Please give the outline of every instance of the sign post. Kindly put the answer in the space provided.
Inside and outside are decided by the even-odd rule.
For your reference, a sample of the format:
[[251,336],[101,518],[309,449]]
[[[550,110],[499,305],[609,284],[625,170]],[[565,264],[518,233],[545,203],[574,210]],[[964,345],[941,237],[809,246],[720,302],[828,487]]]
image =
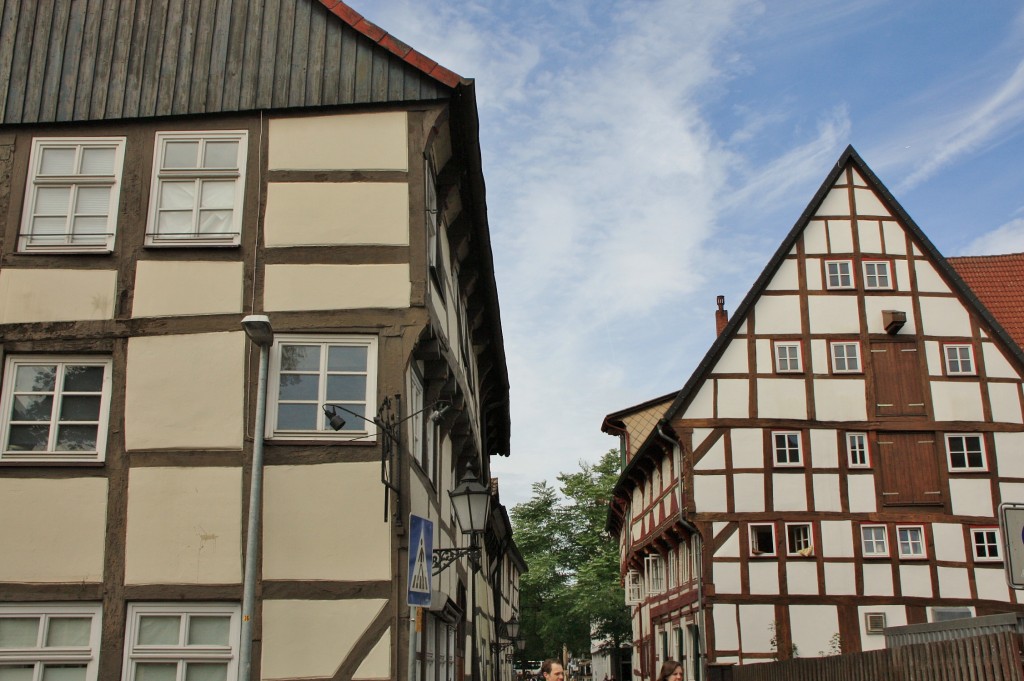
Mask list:
[[1006,576],[1009,587],[1013,589],[1024,589],[1024,503],[1002,503],[999,508],[999,519],[1004,551]]
[[410,514],[408,582],[407,599],[408,605],[412,606],[429,607],[431,602],[433,552],[432,548],[433,530],[433,521],[413,514]]

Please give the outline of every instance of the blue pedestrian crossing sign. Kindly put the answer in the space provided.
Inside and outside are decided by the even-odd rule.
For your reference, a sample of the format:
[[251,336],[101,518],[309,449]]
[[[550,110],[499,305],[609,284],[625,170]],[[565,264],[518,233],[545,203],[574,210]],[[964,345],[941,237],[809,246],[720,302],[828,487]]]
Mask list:
[[431,589],[433,521],[410,513],[408,584],[408,605],[427,607],[431,604]]

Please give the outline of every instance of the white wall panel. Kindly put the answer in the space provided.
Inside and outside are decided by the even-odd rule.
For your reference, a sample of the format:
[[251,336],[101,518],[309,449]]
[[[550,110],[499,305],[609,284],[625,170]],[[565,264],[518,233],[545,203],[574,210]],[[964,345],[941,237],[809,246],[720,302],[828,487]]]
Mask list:
[[932,528],[935,550],[935,558],[940,561],[966,562],[966,557],[963,530],[959,524],[949,523],[933,523]]
[[834,295],[823,294],[808,296],[808,301],[811,333],[818,334],[843,333],[859,333],[860,328],[857,297],[849,295]]
[[994,600],[1006,602],[1010,601],[1005,573],[1003,567],[976,567],[974,571],[975,581],[979,600]]
[[697,513],[712,512],[727,512],[726,480],[724,475],[700,475],[694,477],[694,497]]
[[695,470],[699,470],[703,471],[710,470],[725,470],[725,449],[724,438],[718,438],[699,461],[694,466]]
[[740,564],[737,562],[725,562],[715,561],[713,564],[713,581],[716,593],[727,594],[737,594],[742,593],[742,588],[740,574]]
[[816,419],[823,421],[863,421],[867,419],[866,408],[866,385],[864,380],[855,378],[827,378],[813,380]]
[[935,376],[942,377],[944,374],[942,351],[939,342],[929,340],[924,343],[929,376]]
[[[949,293],[950,290],[933,265],[929,262],[921,260],[914,261],[917,284],[917,291],[924,293]],[[913,250],[917,251],[916,246]]]
[[862,475],[849,475],[847,478],[848,494],[850,509],[852,513],[876,512],[876,498],[874,480],[874,476],[869,474]]
[[910,277],[910,269],[908,261],[901,259],[896,259],[894,263],[896,291],[911,291],[912,287]]
[[894,221],[887,221],[882,221],[882,230],[884,237],[885,249],[887,254],[893,254],[906,255],[906,235],[902,227]]
[[951,503],[954,515],[981,516],[994,516],[990,482],[986,479],[949,478]]
[[889,295],[865,296],[865,312],[869,333],[880,334],[886,333],[883,321],[883,311],[890,310],[903,311],[906,315],[906,323],[897,335],[911,337],[917,333],[914,317],[912,300],[909,296]]
[[281,169],[321,170],[336,169],[365,170],[408,170],[408,133],[407,112],[401,111],[357,114],[272,118],[269,123],[269,142],[268,167],[273,170]]
[[881,216],[888,217],[891,215],[889,211],[882,203],[877,196],[872,190],[865,188],[854,188],[854,201],[857,214],[862,215]]
[[921,311],[923,332],[930,336],[947,336],[968,338],[972,335],[969,316],[966,310],[957,299],[922,296],[919,300]]
[[866,563],[863,567],[863,587],[865,596],[892,596],[894,592],[892,569],[891,565],[887,562],[883,563]]
[[878,221],[874,220],[857,220],[860,250],[864,254],[876,255],[884,253],[880,226]]
[[1020,378],[1019,374],[1007,360],[994,342],[982,342],[982,352],[986,375],[991,378]]
[[827,343],[824,339],[811,339],[812,370],[814,374],[829,374],[830,370],[830,360]]
[[779,580],[778,563],[774,560],[751,560],[748,564],[748,568],[750,583],[750,593],[764,595],[777,595],[779,592]]
[[697,393],[685,410],[682,418],[689,418],[700,419],[713,417],[714,401],[714,384],[713,380],[706,380],[701,385]]
[[717,379],[718,391],[718,418],[747,418],[749,414],[749,382],[745,379]]
[[810,429],[809,434],[811,453],[811,463],[814,468],[837,468],[839,460],[837,432],[833,430],[819,429]]
[[865,626],[865,613],[884,613],[886,617],[886,626],[902,626],[907,624],[906,611],[905,606],[899,605],[889,605],[873,604],[858,607],[858,611],[861,634],[861,646],[863,650],[875,650],[885,648],[885,637],[881,634],[867,634]]
[[854,556],[854,547],[851,521],[821,521],[820,526],[822,537],[822,555],[826,558],[850,558]]
[[798,265],[796,260],[791,259],[787,259],[782,261],[781,265],[775,274],[766,286],[766,290],[777,291],[799,291],[799,285]]
[[835,595],[856,595],[856,566],[852,563],[833,563],[827,562],[824,564],[825,582],[825,593],[830,596]]
[[737,606],[733,604],[721,603],[715,603],[713,610],[714,636],[717,650],[739,650],[739,643],[736,610]]
[[775,621],[775,609],[773,604],[745,604],[739,606],[739,618],[741,629],[743,652],[748,653],[760,652],[762,653],[771,652],[772,625]]
[[814,495],[813,504],[813,510],[821,512],[839,512],[843,509],[841,508],[840,489],[840,479],[838,474],[815,474],[813,477],[813,491]]
[[934,595],[930,569],[926,561],[921,564],[908,564],[904,563],[899,565],[900,584],[903,597],[932,598]]
[[769,374],[774,373],[774,362],[772,340],[765,338],[760,338],[755,341],[756,364],[757,363],[756,369],[757,373],[762,373]]
[[[730,557],[740,558],[740,532],[737,530],[730,534],[728,538],[723,542],[714,554],[715,558]],[[716,523],[715,526],[723,526],[728,523]],[[715,530],[716,535],[719,530]]]
[[734,483],[734,502],[736,512],[761,512],[765,511],[764,476],[760,474],[737,474],[733,475]]
[[776,474],[772,476],[774,511],[807,511],[807,498],[805,477],[802,470],[796,473],[788,474]]
[[811,291],[819,291],[823,289],[822,274],[822,266],[820,258],[805,258],[805,272],[807,288]]
[[934,413],[936,421],[984,421],[984,416],[980,384],[975,382],[943,381],[932,380],[930,383]]
[[938,566],[937,573],[939,588],[939,594],[942,598],[961,599],[969,599],[971,595],[967,568]]
[[1018,432],[1014,433],[994,433],[995,451],[994,456],[989,452],[989,463],[991,467],[993,460],[997,464],[1000,477],[1024,478],[1024,433]]
[[755,306],[755,326],[757,334],[784,334],[801,333],[801,323],[800,300],[798,295],[774,295],[770,296],[760,296]]
[[762,418],[807,419],[805,382],[802,376],[798,378],[757,378],[758,402],[758,416]]
[[764,449],[763,430],[755,428],[736,428],[730,432],[731,444],[732,462],[734,468],[764,468]]
[[812,560],[803,560],[791,557],[787,562],[786,570],[788,592],[792,595],[817,595],[819,591],[818,586],[818,579],[816,562]]
[[839,633],[838,611],[835,605],[789,605],[792,639],[793,645],[800,651],[800,655],[808,657],[824,655],[829,653],[834,636]]
[[853,252],[853,246],[852,223],[850,220],[835,220],[829,219],[827,225],[831,253],[847,254]]
[[714,366],[711,373],[717,374],[726,373],[748,373],[748,364],[747,341],[745,338],[732,340]]
[[117,291],[117,270],[7,268],[0,271],[0,324],[112,319]]
[[1020,402],[1020,385],[1016,383],[989,383],[988,388],[993,420],[997,422],[1022,423],[1022,418]]
[[849,196],[847,188],[843,187],[838,187],[830,190],[820,205],[815,215],[820,216],[845,216],[851,214],[849,202]]

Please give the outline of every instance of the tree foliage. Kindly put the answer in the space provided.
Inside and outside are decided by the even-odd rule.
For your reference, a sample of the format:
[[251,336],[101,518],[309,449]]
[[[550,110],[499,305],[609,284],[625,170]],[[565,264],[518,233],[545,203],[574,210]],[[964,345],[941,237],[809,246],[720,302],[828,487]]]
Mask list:
[[531,659],[560,656],[564,645],[576,657],[589,657],[592,639],[603,641],[605,647],[617,652],[620,644],[631,639],[630,620],[620,579],[618,544],[604,532],[612,489],[619,476],[619,453],[613,448],[594,464],[582,462],[578,471],[558,475],[559,492],[545,482],[533,483],[531,499],[512,508],[511,514],[516,542],[529,568],[521,579],[520,606],[521,631],[527,638],[526,656]]

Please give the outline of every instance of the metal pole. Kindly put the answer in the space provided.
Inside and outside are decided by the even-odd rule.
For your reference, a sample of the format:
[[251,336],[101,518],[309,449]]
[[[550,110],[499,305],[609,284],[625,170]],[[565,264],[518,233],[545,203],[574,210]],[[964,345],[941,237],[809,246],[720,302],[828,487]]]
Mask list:
[[257,557],[262,506],[263,466],[264,437],[266,413],[266,388],[270,345],[261,345],[257,393],[256,411],[248,517],[248,526],[244,567],[241,634],[238,681],[250,681],[253,637],[253,623],[257,566]]

